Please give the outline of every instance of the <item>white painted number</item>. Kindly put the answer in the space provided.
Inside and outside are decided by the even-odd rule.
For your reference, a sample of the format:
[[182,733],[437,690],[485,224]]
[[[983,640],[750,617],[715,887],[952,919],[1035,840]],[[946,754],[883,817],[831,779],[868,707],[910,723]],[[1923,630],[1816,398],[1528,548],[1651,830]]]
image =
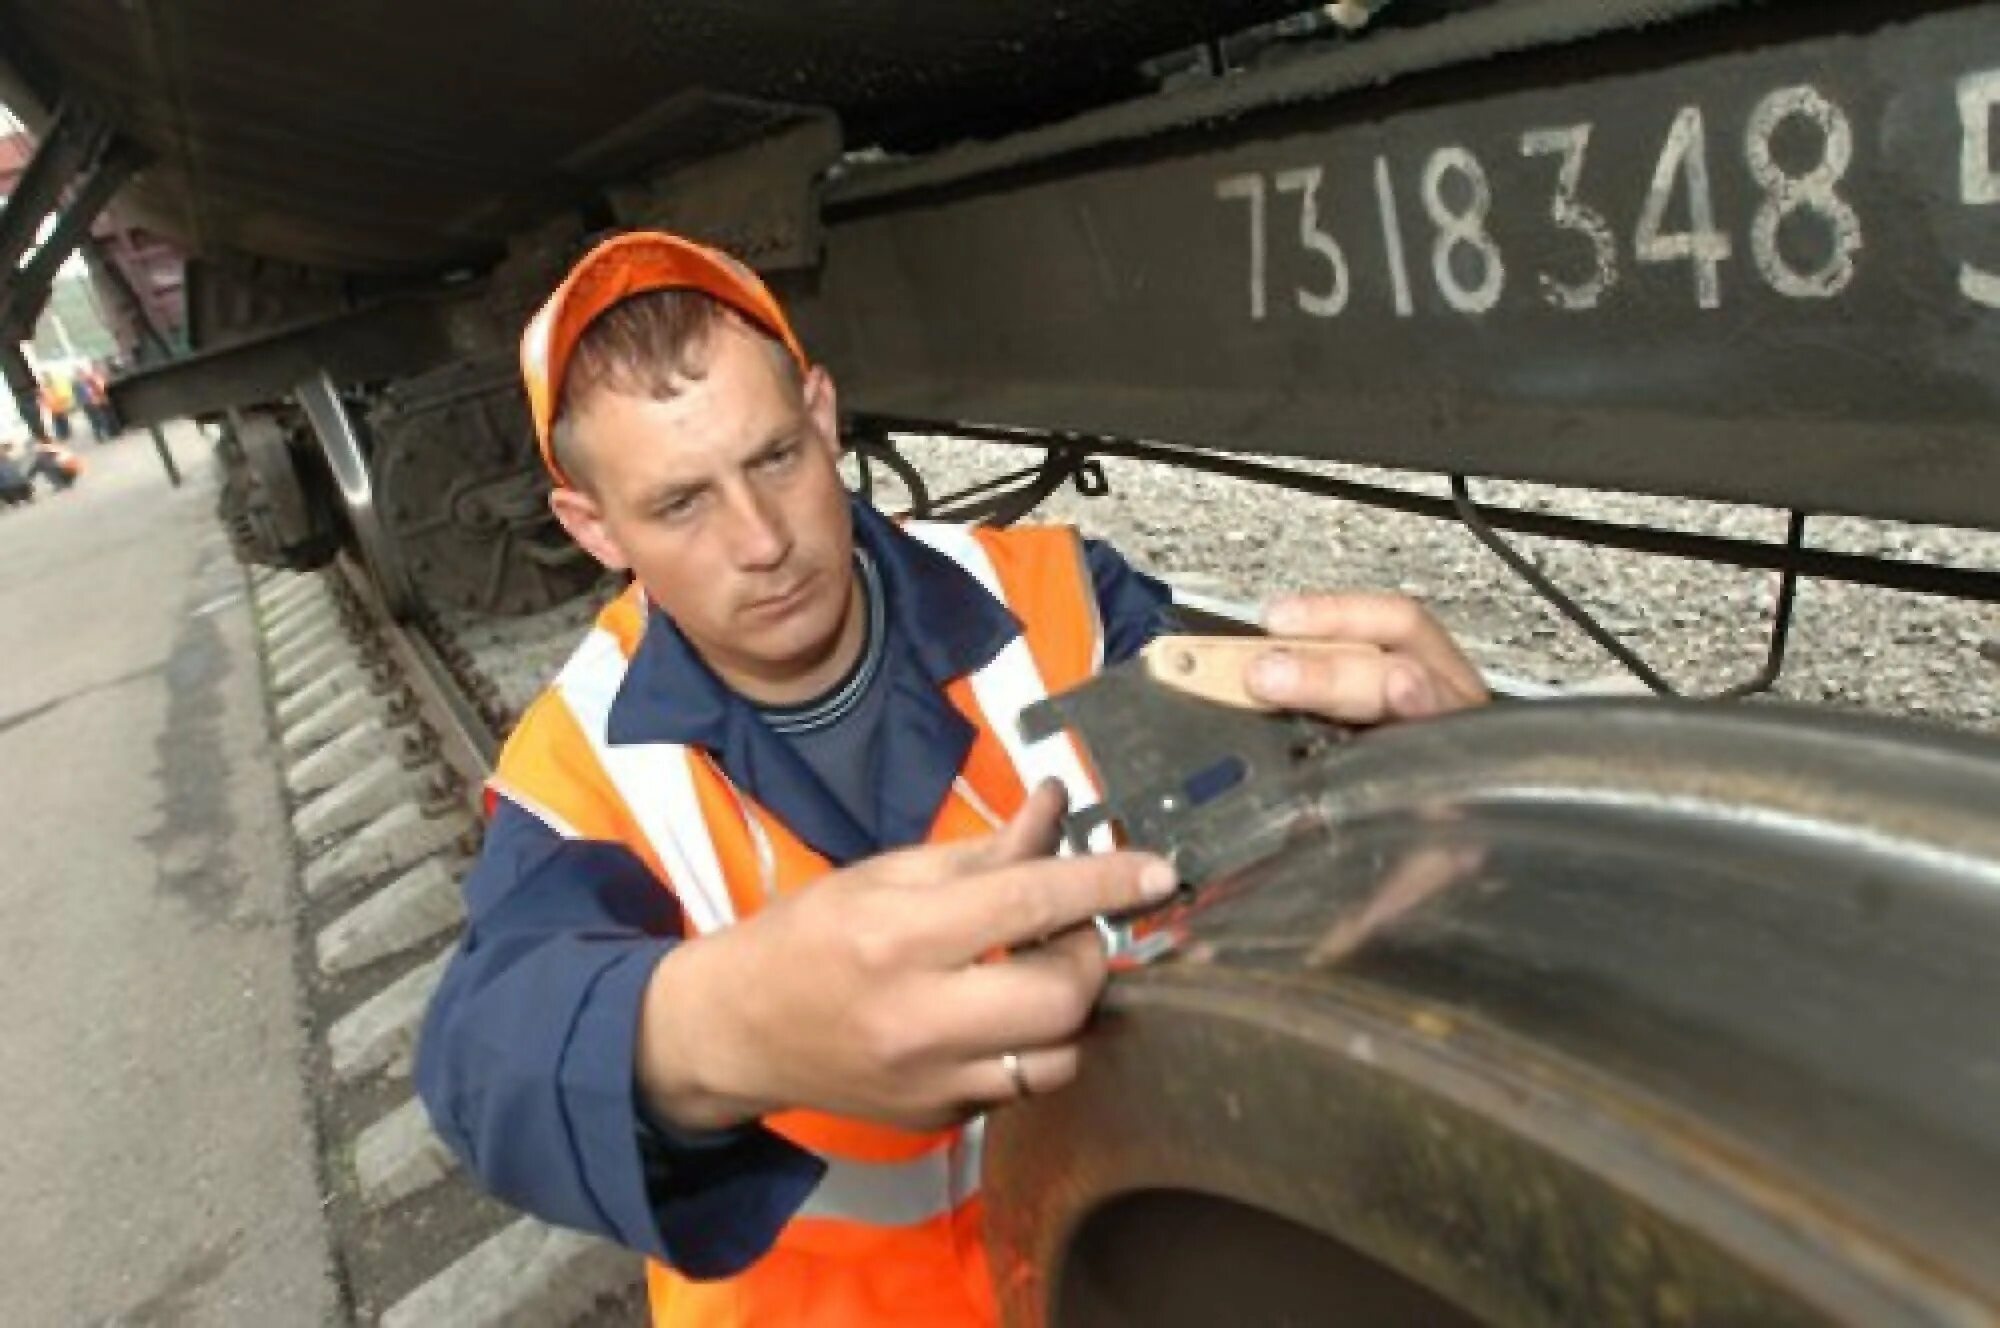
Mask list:
[[[1686,260],[1692,264],[1698,305],[1705,310],[1720,306],[1719,264],[1733,255],[1731,238],[1715,226],[1713,199],[1708,171],[1705,126],[1701,108],[1687,105],[1678,112],[1659,157],[1635,235],[1635,255],[1639,262],[1658,263]],[[1662,231],[1677,179],[1686,180],[1691,230],[1671,235]]]
[[1584,281],[1572,285],[1544,272],[1538,276],[1544,300],[1555,308],[1577,311],[1593,309],[1617,281],[1617,238],[1601,212],[1579,201],[1579,193],[1592,126],[1588,124],[1530,130],[1522,135],[1520,150],[1524,157],[1561,155],[1556,190],[1550,202],[1550,219],[1558,228],[1576,232],[1591,244],[1592,271]]
[[1318,293],[1300,285],[1295,292],[1298,307],[1308,314],[1320,317],[1335,317],[1344,310],[1349,298],[1350,274],[1344,253],[1335,238],[1320,227],[1317,199],[1323,172],[1318,165],[1280,172],[1272,178],[1277,193],[1300,193],[1299,238],[1302,249],[1320,256],[1328,266],[1327,289]]
[[1249,227],[1249,294],[1250,316],[1254,322],[1266,318],[1267,306],[1265,287],[1266,255],[1265,224],[1265,183],[1261,174],[1253,172],[1227,177],[1216,182],[1214,195],[1220,200],[1242,199],[1248,201]]
[[1389,165],[1386,158],[1378,156],[1375,162],[1375,183],[1387,261],[1390,273],[1395,311],[1399,317],[1408,318],[1414,316],[1414,306],[1399,217]]
[[[1826,301],[1846,294],[1857,280],[1865,247],[1863,215],[1854,203],[1857,128],[1841,105],[1814,85],[1798,84],[1772,90],[1758,99],[1743,126],[1741,143],[1755,207],[1746,220],[1749,257],[1761,281],[1786,299]],[[1336,233],[1338,218],[1322,191],[1341,192],[1326,165],[1306,165],[1225,176],[1212,184],[1217,201],[1246,204],[1249,316],[1255,323],[1271,319],[1271,195],[1297,198],[1296,227],[1279,224],[1280,273],[1301,273],[1289,301],[1306,317],[1338,319],[1354,301],[1357,261]],[[1699,310],[1722,307],[1722,265],[1735,256],[1736,238],[1719,224],[1703,107],[1680,106],[1668,127],[1632,232],[1633,258],[1642,266],[1687,262]],[[1442,304],[1462,314],[1485,315],[1501,305],[1508,275],[1493,223],[1503,204],[1485,167],[1468,147],[1454,143],[1429,152],[1417,188],[1431,227],[1431,268]],[[1554,181],[1545,216],[1573,255],[1554,272],[1537,272],[1541,302],[1553,308],[1576,312],[1600,309],[1625,278],[1615,224],[1582,197],[1594,125],[1586,122],[1529,129],[1518,138],[1520,159],[1554,159]],[[1965,74],[1954,85],[1962,132],[1958,196],[1967,208],[2000,208],[2000,171],[1993,125],[2000,116],[2000,67]],[[1393,160],[1380,154],[1371,161],[1384,264],[1396,318],[1414,318],[1416,306]],[[1958,287],[1966,300],[2000,310],[2000,272],[1959,260]]]
[[[1831,299],[1846,290],[1855,275],[1855,254],[1863,247],[1859,217],[1835,190],[1852,163],[1854,143],[1851,125],[1844,113],[1810,85],[1772,91],[1753,110],[1746,134],[1746,155],[1751,175],[1766,193],[1751,225],[1751,246],[1754,265],[1776,292],[1795,298]],[[1778,230],[1786,218],[1802,211],[1822,220],[1830,241],[1830,255],[1817,269],[1801,272],[1781,253]],[[1773,159],[1772,140],[1780,125],[1792,119],[1804,120],[1818,132],[1822,145],[1819,164],[1802,175],[1790,175]]]
[[[1501,253],[1486,228],[1493,202],[1490,183],[1478,160],[1464,147],[1450,146],[1436,150],[1427,162],[1421,183],[1425,207],[1438,231],[1433,248],[1433,269],[1440,291],[1447,303],[1460,312],[1482,315],[1496,306],[1504,289],[1505,271]],[[1468,193],[1463,205],[1455,210],[1445,197],[1444,181],[1452,173],[1462,178]],[[1477,284],[1468,287],[1460,280],[1454,254],[1469,253],[1479,272]]]
[[[1989,206],[2000,203],[2000,175],[1993,167],[1991,126],[1994,107],[2000,103],[2000,70],[1988,70],[1964,76],[1957,85],[1957,99],[1963,127],[1961,163],[1961,199],[1967,206]],[[1959,287],[1968,298],[1987,307],[2000,308],[2000,276],[1967,262],[1960,264]]]

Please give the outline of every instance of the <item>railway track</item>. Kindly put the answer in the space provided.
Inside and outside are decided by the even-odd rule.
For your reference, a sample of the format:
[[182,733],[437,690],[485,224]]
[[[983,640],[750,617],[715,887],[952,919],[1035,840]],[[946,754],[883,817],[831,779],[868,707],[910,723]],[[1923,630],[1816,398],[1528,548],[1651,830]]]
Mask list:
[[521,1217],[475,1189],[430,1130],[409,1075],[422,1013],[462,922],[459,881],[478,840],[477,790],[512,717],[470,653],[435,618],[404,626],[390,619],[359,566],[344,560],[323,573],[250,573],[275,731],[299,856],[299,966],[312,1022],[307,1072],[320,1140],[321,1177],[343,1295],[354,1322],[394,1328],[512,1324],[582,1325],[638,1323],[643,1299],[639,1260],[621,1249]]

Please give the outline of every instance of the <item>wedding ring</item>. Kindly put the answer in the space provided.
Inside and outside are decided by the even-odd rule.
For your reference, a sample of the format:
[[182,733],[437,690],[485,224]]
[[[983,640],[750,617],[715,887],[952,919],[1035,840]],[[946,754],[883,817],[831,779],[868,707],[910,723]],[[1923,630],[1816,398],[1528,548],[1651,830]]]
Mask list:
[[1032,1096],[1032,1089],[1026,1077],[1019,1054],[1012,1052],[1006,1052],[1001,1055],[1000,1060],[1003,1069],[1015,1088],[1018,1097],[1025,1098]]

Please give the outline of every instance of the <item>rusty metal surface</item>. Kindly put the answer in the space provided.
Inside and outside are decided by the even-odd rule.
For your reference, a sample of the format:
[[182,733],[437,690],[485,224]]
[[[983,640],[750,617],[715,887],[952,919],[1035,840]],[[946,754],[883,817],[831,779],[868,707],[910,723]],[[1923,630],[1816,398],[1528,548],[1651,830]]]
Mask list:
[[301,379],[323,372],[340,384],[376,381],[430,369],[464,355],[489,352],[502,342],[499,329],[485,328],[490,337],[469,337],[461,331],[484,307],[467,291],[453,295],[390,301],[148,367],[115,379],[108,387],[113,407],[128,423],[143,424],[284,399]]
[[592,0],[585,4],[352,0],[310,5],[247,5],[219,0],[81,0],[60,4],[4,0],[0,22],[13,62],[42,83],[44,96],[75,96],[97,104],[160,159],[138,195],[152,222],[198,250],[225,248],[341,268],[423,266],[493,252],[506,233],[490,228],[510,198],[560,185],[564,159],[690,88],[825,106],[840,112],[856,143],[929,141],[1040,120],[1132,91],[1139,60],[1298,7],[1280,0],[1129,0],[1067,5],[1011,0],[921,8],[872,0],[828,7],[755,0]]
[[456,609],[501,616],[538,612],[575,597],[597,581],[601,569],[559,528],[547,505],[549,481],[536,448],[515,358],[469,361],[400,382],[368,414],[371,460],[384,532],[432,610]]
[[[1914,8],[1897,0],[1789,0],[1752,6],[1595,6],[1602,22],[1685,11],[1673,25],[1473,60],[1463,33],[1519,13],[1580,15],[1577,4],[1496,5],[1427,29],[1382,33],[1320,69],[1327,95],[1260,96],[1263,73],[1207,95],[1236,113],[1189,122],[1173,102],[1101,114],[1091,136],[1051,131],[1016,159],[996,148],[841,185],[831,199],[827,263],[793,298],[806,341],[834,368],[847,406],[871,414],[980,422],[1952,524],[2000,528],[2000,450],[1989,429],[2000,391],[2000,254],[1990,225],[2000,177],[1990,159],[2000,88],[2000,5],[1964,0]],[[1355,86],[1372,69],[1408,71],[1381,88]]]
[[635,183],[606,190],[620,226],[669,230],[722,248],[762,272],[809,269],[818,265],[823,241],[818,182],[840,156],[840,126],[830,114],[799,111],[780,119],[774,107],[756,106],[769,119],[749,141]]
[[1280,107],[1366,92],[1406,78],[1551,46],[1566,46],[1613,34],[1648,33],[1675,22],[1742,5],[1744,0],[1513,0],[1463,0],[1416,30],[1358,45],[1342,44],[1258,71],[1254,77],[1236,76],[1195,84],[1163,97],[1140,99],[1079,114],[1059,124],[1012,135],[1000,141],[963,144],[907,162],[892,163],[842,181],[830,194],[835,205],[852,207],[922,189],[940,189],[1016,169],[1045,168],[1069,156],[1099,153],[1109,147],[1135,144],[1177,131],[1242,119]]
[[[1332,1241],[1394,1283],[1415,1283],[1483,1321],[1514,1323],[1992,1323],[2000,1314],[2000,946],[2000,744],[1937,731],[1755,706],[1703,708],[1627,702],[1521,706],[1372,736],[1344,747],[1326,779],[1321,832],[1217,889],[1184,927],[1181,956],[1115,983],[1076,1088],[993,1120],[988,1178],[995,1247],[1011,1322],[1216,1322],[1201,1307],[1236,1303],[1238,1323],[1277,1322],[1284,1288],[1188,1257],[1209,1291],[1174,1276],[1178,1252],[1155,1250],[1149,1284],[1176,1288],[1166,1317],[1142,1315],[1148,1283],[1115,1257],[1132,1195],[1160,1191],[1252,1204]],[[1337,1277],[1313,1289],[1330,1313],[1342,1295]]]

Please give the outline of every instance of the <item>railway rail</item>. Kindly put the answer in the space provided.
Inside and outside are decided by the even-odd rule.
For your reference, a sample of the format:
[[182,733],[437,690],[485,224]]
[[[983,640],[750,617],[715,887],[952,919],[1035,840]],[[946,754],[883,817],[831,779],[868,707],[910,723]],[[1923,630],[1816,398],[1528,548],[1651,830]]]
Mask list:
[[345,558],[323,572],[250,572],[276,735],[300,858],[299,963],[314,1033],[307,1068],[320,1136],[323,1188],[335,1242],[338,1277],[354,1321],[400,1328],[528,1322],[554,1325],[636,1323],[643,1297],[638,1260],[625,1251],[521,1217],[474,1189],[430,1130],[409,1078],[422,1011],[462,920],[459,880],[478,839],[477,792],[511,717],[472,655],[431,615],[398,623],[359,564]]

